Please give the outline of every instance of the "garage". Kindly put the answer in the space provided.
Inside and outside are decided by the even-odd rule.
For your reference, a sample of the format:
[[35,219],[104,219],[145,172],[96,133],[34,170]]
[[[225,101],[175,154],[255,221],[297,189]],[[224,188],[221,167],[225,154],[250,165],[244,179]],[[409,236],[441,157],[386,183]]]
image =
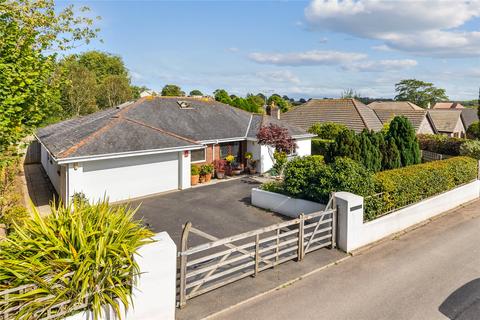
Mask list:
[[104,195],[108,196],[110,201],[118,201],[179,189],[179,152],[172,152],[170,153],[164,153],[148,155],[82,162],[75,165],[70,164],[67,177],[68,181],[68,193],[71,196],[77,192],[83,192],[88,199],[94,201],[99,200],[98,195]]

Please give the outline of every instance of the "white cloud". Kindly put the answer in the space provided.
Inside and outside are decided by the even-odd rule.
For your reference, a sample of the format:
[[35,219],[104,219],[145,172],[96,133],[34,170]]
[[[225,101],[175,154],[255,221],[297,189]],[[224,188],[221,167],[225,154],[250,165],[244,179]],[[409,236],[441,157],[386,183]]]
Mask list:
[[395,71],[402,70],[410,68],[415,66],[418,64],[416,60],[408,59],[403,59],[399,60],[380,60],[376,61],[372,60],[353,63],[342,67],[347,70],[350,70],[364,72],[374,72]]
[[420,54],[435,56],[471,56],[480,54],[480,32],[474,31],[463,31],[459,29],[469,21],[480,16],[480,1],[444,0],[414,1],[347,0],[312,0],[310,4],[305,10],[306,19],[312,27],[320,29],[344,33],[360,37],[381,40],[386,47]]
[[240,49],[236,47],[230,47],[226,49],[226,51],[234,53],[240,51]]
[[328,51],[312,50],[312,51],[289,53],[263,53],[257,52],[249,54],[249,58],[257,63],[278,65],[283,66],[296,66],[319,65],[335,65],[344,64],[353,61],[360,60],[366,58],[366,54],[359,53],[334,51]]
[[289,70],[281,70],[277,71],[267,71],[257,72],[256,75],[257,76],[268,82],[283,82],[295,84],[299,84],[301,82],[299,78]]

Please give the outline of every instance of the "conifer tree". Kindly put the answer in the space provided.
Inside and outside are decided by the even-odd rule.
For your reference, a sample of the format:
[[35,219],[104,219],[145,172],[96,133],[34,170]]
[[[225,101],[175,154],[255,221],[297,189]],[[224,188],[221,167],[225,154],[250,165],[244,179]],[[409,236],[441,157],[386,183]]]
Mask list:
[[402,116],[396,116],[390,123],[389,130],[387,133],[387,138],[393,140],[400,154],[401,166],[406,166],[420,163],[421,159],[419,146],[415,131],[410,121],[406,117]]

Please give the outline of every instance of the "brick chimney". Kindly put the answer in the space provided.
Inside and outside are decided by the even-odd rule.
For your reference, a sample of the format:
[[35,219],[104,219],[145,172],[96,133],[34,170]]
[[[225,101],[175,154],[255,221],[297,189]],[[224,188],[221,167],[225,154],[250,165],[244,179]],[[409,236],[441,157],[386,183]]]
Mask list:
[[266,107],[266,111],[267,115],[268,115],[276,119],[280,119],[280,109],[276,106],[274,101],[273,101]]

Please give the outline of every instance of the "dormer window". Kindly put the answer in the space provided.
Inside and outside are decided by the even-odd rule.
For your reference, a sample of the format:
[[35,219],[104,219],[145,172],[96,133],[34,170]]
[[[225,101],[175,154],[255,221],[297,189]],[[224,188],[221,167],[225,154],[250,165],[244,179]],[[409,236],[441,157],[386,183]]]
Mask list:
[[190,102],[182,100],[178,100],[180,101],[177,101],[178,105],[179,105],[180,109],[193,109],[191,105],[190,106]]

